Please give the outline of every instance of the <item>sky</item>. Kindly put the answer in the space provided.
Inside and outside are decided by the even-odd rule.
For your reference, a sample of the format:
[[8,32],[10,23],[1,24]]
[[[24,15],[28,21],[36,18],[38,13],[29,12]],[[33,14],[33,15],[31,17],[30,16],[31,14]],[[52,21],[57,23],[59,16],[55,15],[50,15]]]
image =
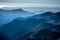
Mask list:
[[10,3],[8,2],[17,3],[35,3],[46,4],[60,4],[60,0],[0,0],[0,4],[2,2],[7,2]]
[[60,0],[0,0],[0,8],[5,7],[60,7]]

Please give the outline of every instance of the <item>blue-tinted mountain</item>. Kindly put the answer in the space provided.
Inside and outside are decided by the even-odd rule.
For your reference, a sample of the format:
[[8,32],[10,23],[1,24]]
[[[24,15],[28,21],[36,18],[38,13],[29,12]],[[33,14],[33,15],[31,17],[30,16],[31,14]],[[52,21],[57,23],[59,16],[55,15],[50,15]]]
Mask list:
[[[41,30],[43,29],[46,29],[46,30],[40,34],[44,33],[47,34],[47,32],[46,32],[47,30],[52,31],[52,34],[49,35],[51,35],[54,34],[55,31],[57,33],[57,32],[60,33],[60,21],[59,20],[60,20],[60,12],[57,12],[58,13],[46,12],[42,14],[34,15],[35,16],[25,17],[25,18],[22,18],[22,17],[17,17],[16,19],[13,19],[13,21],[10,22],[10,23],[3,25],[0,30],[1,30],[1,32],[3,32],[3,34],[5,34],[10,40],[17,40],[17,39],[21,38],[22,35],[26,35],[32,31],[34,35],[35,34]],[[59,20],[58,20],[59,19]],[[45,32],[46,32],[46,33]],[[29,35],[28,36],[29,36]],[[43,35],[42,35],[43,36]]]
[[1,32],[0,33],[0,40],[10,40],[6,35]]
[[19,9],[14,9],[10,10],[8,9],[9,10],[0,9],[0,11],[25,11],[21,9],[21,8]]
[[44,29],[42,30],[41,30],[35,34],[31,36],[30,37],[31,33],[28,37],[24,38],[26,39],[22,38],[25,40],[58,40],[59,37],[60,39],[60,33],[51,31],[49,30]]
[[[35,21],[37,23],[36,21],[41,22],[39,23],[40,25],[39,25],[40,27],[37,26],[36,29],[35,28],[33,28],[34,31],[31,32],[29,34],[25,35],[25,37],[21,38],[24,39],[24,40],[27,39],[27,40],[38,40],[38,39],[40,40],[39,38],[40,38],[39,35],[43,37],[46,37],[47,36],[47,37],[50,37],[53,38],[53,37],[56,38],[56,40],[57,40],[57,38],[59,38],[60,37],[60,12],[57,12],[58,13],[46,12],[45,14],[36,15],[32,17],[29,19],[28,20],[31,20],[31,22],[34,22],[34,20],[37,20]],[[35,34],[36,35],[35,33],[36,33],[36,31],[41,32],[39,34],[37,33],[37,36],[35,36],[35,38],[29,38],[27,39],[27,37],[29,37],[31,35]],[[55,39],[51,39],[51,40],[55,40]],[[41,30],[41,27],[43,30]],[[38,38],[36,39],[36,37]],[[49,17],[49,19],[48,18]],[[47,14],[46,14],[47,13]],[[45,30],[46,29],[46,30]],[[35,31],[35,32],[34,31]],[[47,40],[47,39],[46,40]]]
[[26,11],[20,8],[20,9],[7,10],[1,9],[0,10],[0,25],[6,24],[10,22],[16,18],[19,17],[26,17],[30,16],[35,15],[34,13]]
[[7,9],[9,10],[0,9],[0,14],[4,14],[2,13],[6,14],[7,13],[12,14],[10,13],[15,14],[19,14],[17,13],[24,14],[22,13],[27,14],[32,14],[34,13],[30,12],[24,10],[20,8],[18,9],[13,9],[11,10]]
[[[28,19],[22,18],[20,17],[13,20],[12,22],[10,22],[10,23],[6,24],[1,27],[1,31],[3,32],[3,34],[7,35],[9,37],[9,39],[13,39],[14,36],[14,40],[15,40],[15,37],[17,39],[17,35],[19,37],[19,34],[20,36],[25,35],[26,33],[29,33],[32,28],[34,28],[35,26],[38,25],[39,21],[35,19],[31,19],[30,21],[29,18]],[[24,34],[25,33],[25,34]]]

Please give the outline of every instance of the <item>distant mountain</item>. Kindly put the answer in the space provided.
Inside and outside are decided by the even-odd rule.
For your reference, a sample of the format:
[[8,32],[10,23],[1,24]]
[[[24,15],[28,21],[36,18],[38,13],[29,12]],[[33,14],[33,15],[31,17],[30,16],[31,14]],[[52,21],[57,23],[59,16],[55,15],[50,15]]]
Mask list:
[[15,11],[26,12],[24,10],[20,8],[21,9],[14,9],[10,11]]
[[20,9],[7,10],[1,9],[0,10],[0,16],[1,22],[0,20],[0,25],[6,24],[10,22],[16,18],[19,17],[23,17],[21,18],[26,17],[27,17],[35,15],[34,13],[26,11],[20,8]]
[[19,9],[19,7],[2,7],[4,8],[0,8],[0,9],[7,10]]
[[48,21],[53,21],[54,19],[55,22],[59,22],[56,20],[60,20],[60,12],[53,13],[51,12],[44,12],[46,13],[36,15],[32,17],[39,19],[40,18],[42,18]]
[[21,9],[16,9],[8,10],[0,9],[0,13],[1,11],[8,12],[26,12],[24,10],[20,8]]
[[[56,30],[54,31],[59,30],[58,32],[60,32],[59,28],[60,30],[60,12],[53,13],[51,12],[45,12],[45,13],[37,15],[36,15],[30,18],[34,18],[38,20],[44,19],[40,22],[44,24],[42,25],[45,29],[46,28],[51,30],[55,28]],[[50,29],[50,28],[51,28],[52,29]]]

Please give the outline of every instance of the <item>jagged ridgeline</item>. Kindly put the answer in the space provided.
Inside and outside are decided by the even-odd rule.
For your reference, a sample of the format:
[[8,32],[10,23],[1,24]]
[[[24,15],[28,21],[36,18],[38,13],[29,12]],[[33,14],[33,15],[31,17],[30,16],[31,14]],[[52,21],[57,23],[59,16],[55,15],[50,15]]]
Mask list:
[[[45,12],[41,14],[42,13],[38,14],[35,14],[31,12],[25,11],[21,9],[7,10],[0,9],[0,40],[56,40],[60,38],[60,12],[52,13],[54,12]],[[32,16],[31,17],[31,15],[32,15]]]

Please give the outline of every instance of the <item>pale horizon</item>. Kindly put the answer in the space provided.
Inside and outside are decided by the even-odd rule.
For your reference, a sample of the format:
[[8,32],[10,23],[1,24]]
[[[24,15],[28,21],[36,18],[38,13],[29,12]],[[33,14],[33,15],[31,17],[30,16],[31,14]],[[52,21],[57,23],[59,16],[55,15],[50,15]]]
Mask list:
[[33,3],[0,3],[0,8],[7,7],[57,7],[58,8],[59,7],[60,9],[60,4],[45,4]]
[[35,3],[46,4],[60,4],[60,0],[0,0],[0,3]]

